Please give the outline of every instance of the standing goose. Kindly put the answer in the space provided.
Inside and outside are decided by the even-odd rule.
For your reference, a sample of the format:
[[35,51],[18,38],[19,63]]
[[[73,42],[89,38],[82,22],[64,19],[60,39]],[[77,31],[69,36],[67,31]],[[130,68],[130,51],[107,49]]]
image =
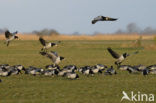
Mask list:
[[58,46],[56,45],[58,44],[45,41],[42,37],[39,37],[39,39],[40,43],[44,46],[43,47],[41,50],[48,50],[46,49],[50,48],[54,46]]
[[[115,63],[117,66],[121,66],[120,65],[127,57],[131,55],[131,54],[127,54],[129,53],[124,53],[121,55],[120,55],[114,51],[109,47],[108,49],[107,47],[108,52],[112,55],[113,58],[117,59],[117,61],[115,61]],[[133,53],[132,54],[137,54],[139,52],[137,51]]]
[[18,39],[18,36],[15,35],[19,32],[18,31],[11,33],[10,33],[8,29],[6,32],[5,30],[5,33],[6,43],[8,47],[10,42],[11,41],[15,39]]
[[113,18],[102,16],[98,16],[92,20],[92,24],[94,24],[99,21],[116,21],[117,19],[118,18]]
[[44,52],[40,52],[40,54],[49,58],[50,59],[51,59],[54,64],[54,66],[58,65],[64,58],[65,57],[59,56],[58,55],[56,52],[53,51],[47,52],[42,51]]

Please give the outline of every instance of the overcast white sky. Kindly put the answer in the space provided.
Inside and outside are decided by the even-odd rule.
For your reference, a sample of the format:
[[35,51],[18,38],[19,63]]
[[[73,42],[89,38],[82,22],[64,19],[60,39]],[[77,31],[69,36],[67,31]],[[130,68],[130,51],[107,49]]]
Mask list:
[[[85,33],[90,34],[88,33],[93,33],[96,31],[104,33],[110,33],[115,32],[118,28],[125,29],[128,23],[135,22],[139,27],[144,28],[148,26],[150,26],[154,28],[156,28],[156,21],[155,23],[156,15],[156,0],[0,0],[0,28],[7,28],[12,31],[18,30],[20,32],[29,32],[35,30],[40,30],[45,28],[54,29],[61,33],[67,33],[65,34],[76,32]],[[93,25],[91,24],[91,20],[98,15],[108,16],[112,17],[119,18],[119,20],[114,22],[98,22],[97,24]]]

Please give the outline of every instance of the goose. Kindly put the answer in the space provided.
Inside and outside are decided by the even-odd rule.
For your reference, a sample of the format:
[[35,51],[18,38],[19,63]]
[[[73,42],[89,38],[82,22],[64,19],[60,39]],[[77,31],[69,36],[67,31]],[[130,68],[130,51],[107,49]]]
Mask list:
[[58,74],[59,76],[63,76],[67,73],[71,72],[75,72],[77,68],[76,67],[75,65],[66,65],[68,66],[64,66],[62,70],[60,70]]
[[133,54],[137,54],[139,52],[137,51],[135,52],[130,54],[126,53],[124,53],[121,55],[120,55],[114,51],[109,47],[108,49],[107,47],[108,52],[112,55],[113,58],[117,59],[117,61],[115,61],[115,63],[117,66],[121,66],[119,65],[129,56]]
[[19,75],[17,74],[22,73],[20,72],[22,71],[14,66],[10,66],[12,67],[8,68],[8,70],[11,74],[9,75]]
[[45,68],[51,70],[56,70],[54,69],[60,70],[60,68],[57,64],[56,66],[52,65],[46,65]]
[[1,78],[0,80],[0,84],[2,82]]
[[42,50],[46,50],[54,46],[57,46],[57,44],[55,43],[45,41],[42,37],[39,37],[39,40],[42,45],[43,45],[43,49],[42,47],[41,52]]
[[64,76],[66,72],[67,73],[68,72],[64,70],[60,70],[58,74],[58,76]]
[[155,70],[156,68],[156,63],[155,65],[151,65],[147,67],[147,68],[151,70]]
[[43,74],[41,73],[45,70],[31,66],[28,67],[28,68],[24,70],[25,72],[25,74],[30,74],[35,76],[38,75]]
[[116,21],[117,19],[118,18],[114,18],[102,16],[98,16],[96,17],[92,20],[92,24],[94,24],[99,21]]
[[117,73],[114,69],[112,65],[111,67],[106,70],[105,75],[110,75],[117,74]]
[[142,71],[148,67],[145,66],[140,64],[140,65],[133,66],[136,68],[140,71]]
[[60,72],[56,69],[52,69],[54,70],[44,70],[42,73],[43,75],[48,76],[53,76],[58,74]]
[[118,66],[119,71],[120,70],[125,71],[131,66],[129,65],[122,65]]
[[90,66],[83,66],[85,67],[81,67],[79,71],[80,72],[83,74],[89,76],[87,75],[92,75],[93,77],[94,74]]
[[70,72],[74,71],[73,72],[77,71],[77,67],[74,65],[66,65],[68,66],[64,66],[63,69],[68,71]]
[[93,73],[95,74],[100,73],[102,73],[102,70],[98,68],[95,66],[94,66],[91,68]]
[[108,67],[106,65],[98,64],[94,66],[97,66],[95,67],[101,70],[102,71],[103,71]]
[[136,74],[140,72],[138,68],[134,66],[129,66],[127,69],[127,70],[129,73],[133,73]]
[[64,58],[65,57],[60,56],[59,57],[57,53],[53,51],[47,52],[42,51],[41,53],[40,51],[40,54],[49,58],[54,64],[53,65],[55,66],[59,64]]
[[11,33],[10,32],[8,29],[6,32],[5,30],[5,33],[6,43],[8,47],[10,42],[11,41],[15,39],[18,39],[18,36],[15,35],[19,32],[18,31]]
[[73,79],[71,80],[75,79],[78,79],[79,77],[79,75],[74,72],[68,72],[63,75],[69,79]]
[[0,67],[2,68],[6,68],[6,69],[10,67],[9,64],[1,64]]
[[7,77],[5,76],[10,76],[11,72],[4,68],[0,68],[0,76]]
[[15,65],[14,67],[20,70],[20,71],[25,69],[25,67],[21,65]]

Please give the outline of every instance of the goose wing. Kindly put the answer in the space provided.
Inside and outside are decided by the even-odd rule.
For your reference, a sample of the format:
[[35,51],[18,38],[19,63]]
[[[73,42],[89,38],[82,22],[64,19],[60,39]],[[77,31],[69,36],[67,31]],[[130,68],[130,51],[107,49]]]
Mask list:
[[57,57],[55,53],[56,52],[50,51],[52,52],[46,52],[42,51],[44,52],[40,52],[40,54],[47,57],[53,61],[55,61]]
[[56,60],[58,56],[56,52],[52,51],[51,51],[47,53],[47,57],[53,60],[54,62]]
[[113,58],[117,59],[121,56],[119,54],[114,51],[109,47],[108,49],[107,47],[108,52],[112,55]]
[[46,45],[46,41],[41,37],[39,39],[40,43],[44,46]]
[[5,30],[5,36],[8,40],[10,38],[11,34],[8,29],[6,32]]
[[117,18],[105,17],[102,18],[106,21],[116,21],[117,19]]
[[102,20],[102,16],[98,16],[92,20],[92,24],[94,24],[98,21],[101,21]]

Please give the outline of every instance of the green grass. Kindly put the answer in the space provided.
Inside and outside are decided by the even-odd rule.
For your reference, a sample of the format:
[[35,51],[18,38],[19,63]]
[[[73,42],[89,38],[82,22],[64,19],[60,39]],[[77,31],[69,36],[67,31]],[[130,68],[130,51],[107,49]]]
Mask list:
[[[137,74],[130,74],[126,72],[120,71],[117,70],[118,74],[113,76],[97,75],[93,77],[88,77],[80,74],[80,79],[76,80],[69,80],[66,78],[58,77],[54,77],[34,76],[22,74],[14,76],[6,77],[0,77],[3,81],[0,85],[0,103],[119,103],[121,99],[122,95],[122,91],[126,91],[128,94],[131,91],[144,93],[151,94],[151,93],[156,95],[156,91],[155,87],[156,81],[156,75],[150,75],[146,77],[140,74],[136,75]],[[140,53],[127,58],[127,59],[123,64],[137,65],[140,64],[147,65],[156,64],[156,59],[155,61],[156,54],[156,50],[144,50],[141,48],[132,48],[126,47],[122,48],[121,45],[125,43],[128,45],[133,41],[64,41],[58,46],[50,49],[58,52],[58,54],[65,57],[65,60],[59,65],[62,67],[66,65],[73,64],[79,67],[87,65],[104,64],[108,66],[114,65],[114,60],[111,56],[106,49],[108,47],[112,47],[116,51],[120,53],[128,52],[131,53],[139,49]],[[13,65],[20,64],[26,67],[30,66],[34,66],[44,68],[45,65],[51,64],[51,61],[45,57],[40,55],[38,51],[42,48],[38,41],[13,41],[8,48],[2,43],[5,41],[0,41],[0,64],[9,63],[7,64]],[[154,41],[143,41],[142,44],[147,45],[151,44]],[[130,103],[125,100],[124,103]]]

